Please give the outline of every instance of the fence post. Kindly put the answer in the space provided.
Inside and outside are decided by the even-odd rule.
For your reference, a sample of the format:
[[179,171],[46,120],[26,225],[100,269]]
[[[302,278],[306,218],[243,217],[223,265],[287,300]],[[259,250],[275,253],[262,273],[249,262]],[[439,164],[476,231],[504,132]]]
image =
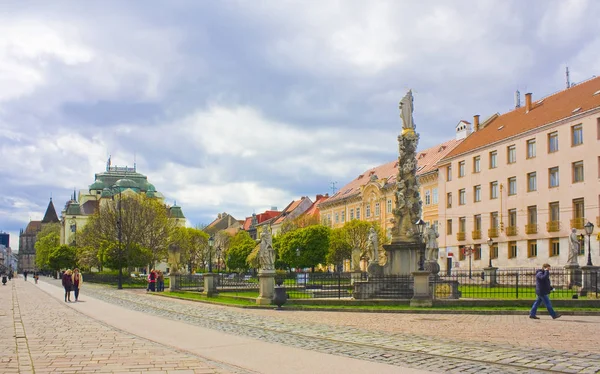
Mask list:
[[338,299],[341,299],[341,272],[338,271],[337,273],[338,277]]
[[516,299],[520,298],[519,297],[519,274],[517,271],[516,276]]

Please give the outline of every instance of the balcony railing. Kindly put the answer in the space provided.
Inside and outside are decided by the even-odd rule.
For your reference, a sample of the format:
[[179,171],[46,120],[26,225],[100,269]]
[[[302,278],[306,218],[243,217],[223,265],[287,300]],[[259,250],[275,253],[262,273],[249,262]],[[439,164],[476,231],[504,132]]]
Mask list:
[[498,228],[492,228],[488,229],[488,237],[493,238],[495,238],[499,236],[499,232]]
[[456,235],[456,237],[458,241],[462,241],[466,240],[466,236],[465,232],[458,232]]
[[547,231],[550,232],[556,232],[560,231],[560,221],[548,221],[547,224]]
[[538,231],[538,225],[536,224],[529,224],[525,225],[525,230],[526,234],[536,234]]
[[578,229],[584,229],[585,222],[585,218],[581,217],[577,217],[579,218],[574,218],[570,220],[570,224],[571,228]]
[[517,235],[518,231],[516,226],[507,226],[506,229],[506,235],[509,236],[513,236]]
[[476,230],[472,231],[472,239],[474,240],[481,239],[481,230]]

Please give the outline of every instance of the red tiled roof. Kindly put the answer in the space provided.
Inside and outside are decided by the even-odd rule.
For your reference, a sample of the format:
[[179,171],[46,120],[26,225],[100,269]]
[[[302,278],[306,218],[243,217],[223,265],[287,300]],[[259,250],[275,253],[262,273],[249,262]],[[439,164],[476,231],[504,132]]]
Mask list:
[[[350,197],[359,193],[360,187],[365,185],[369,182],[372,175],[376,175],[378,179],[387,179],[387,183],[395,183],[398,171],[398,161],[393,161],[368,170],[346,185],[339,189],[337,193],[329,198],[327,202],[332,202],[339,199]],[[422,175],[437,169],[436,163],[444,157],[462,142],[464,139],[453,139],[417,153],[417,175]]]
[[280,223],[284,220],[287,215],[296,209],[299,205],[306,197],[302,197],[301,199],[292,201],[281,213],[273,223],[275,225]]
[[479,148],[554,122],[584,113],[589,110],[600,107],[600,77],[596,77],[541,99],[532,100],[532,109],[528,113],[526,107],[521,107],[499,116],[489,124],[468,136],[465,140],[443,159],[448,159]]
[[[272,210],[268,210],[264,212],[256,215],[257,220],[257,224],[259,224],[269,219],[277,217],[282,212],[278,211]],[[244,230],[249,230],[252,223],[252,216],[248,217],[247,216],[244,222],[243,221],[243,226]]]
[[41,231],[42,226],[42,222],[40,221],[30,221],[26,227],[25,232],[25,234],[36,234],[40,231]]
[[304,215],[311,215],[320,214],[319,208],[319,204],[329,198],[328,194],[324,195],[317,195],[316,198],[315,202],[304,212]]

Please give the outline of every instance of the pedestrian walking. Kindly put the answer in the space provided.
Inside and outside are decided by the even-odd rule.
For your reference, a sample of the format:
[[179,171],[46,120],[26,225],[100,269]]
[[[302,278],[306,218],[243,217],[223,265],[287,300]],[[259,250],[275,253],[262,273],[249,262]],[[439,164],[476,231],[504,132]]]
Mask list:
[[550,276],[550,271],[551,267],[548,263],[544,263],[541,269],[537,270],[536,275],[536,299],[530,311],[529,318],[534,319],[540,319],[536,316],[537,310],[541,303],[544,303],[549,313],[553,319],[561,318],[561,315],[555,312],[551,304],[550,300],[549,295],[553,289],[551,285]]
[[27,281],[27,277],[28,273],[29,272],[25,271],[23,273],[24,276],[24,280]]
[[153,269],[152,269],[149,274],[148,277],[148,286],[147,291],[150,291],[155,292],[156,290],[156,281],[157,275],[155,270]]
[[73,285],[73,289],[75,298],[75,302],[79,301],[78,300],[79,293],[83,280],[82,274],[80,273],[78,268],[74,268],[72,277]]
[[39,276],[39,272],[34,272],[34,276],[35,284],[38,284]]
[[157,273],[157,291],[160,292],[164,291],[164,275],[162,271],[158,270]]
[[72,272],[69,268],[68,270],[67,270],[63,273],[62,278],[62,284],[65,290],[65,302],[71,302],[71,293],[73,285]]

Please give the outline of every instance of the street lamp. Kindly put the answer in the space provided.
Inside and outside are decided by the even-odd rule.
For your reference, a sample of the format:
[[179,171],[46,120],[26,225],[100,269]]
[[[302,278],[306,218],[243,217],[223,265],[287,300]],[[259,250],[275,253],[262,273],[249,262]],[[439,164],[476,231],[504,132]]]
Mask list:
[[209,273],[212,273],[212,250],[214,243],[214,239],[213,235],[211,235],[208,240],[209,250]]
[[[114,191],[118,188],[119,198],[118,206],[119,212],[119,217],[117,223],[118,236],[119,248],[119,259],[122,260],[123,253],[122,252],[122,191],[120,187],[116,185],[112,185],[112,190]],[[123,284],[122,286],[123,280],[122,261],[119,261],[118,285],[118,289],[123,289]],[[112,198],[114,202],[114,193]]]
[[221,254],[221,250],[220,246],[217,246],[216,250],[217,264],[217,272],[220,273],[221,268],[220,264]]
[[590,236],[592,235],[594,228],[594,224],[593,224],[589,221],[584,225],[585,233],[587,234],[588,238],[588,255],[587,266],[593,266],[591,256],[591,245]]
[[425,244],[423,241],[423,236],[426,223],[421,219],[420,219],[414,223],[416,230],[419,235],[419,252],[420,256],[419,261],[419,269],[417,270],[423,271],[424,269],[424,256]]
[[488,267],[491,268],[492,266],[492,247],[494,242],[492,238],[488,238],[487,243],[489,247],[489,262]]

